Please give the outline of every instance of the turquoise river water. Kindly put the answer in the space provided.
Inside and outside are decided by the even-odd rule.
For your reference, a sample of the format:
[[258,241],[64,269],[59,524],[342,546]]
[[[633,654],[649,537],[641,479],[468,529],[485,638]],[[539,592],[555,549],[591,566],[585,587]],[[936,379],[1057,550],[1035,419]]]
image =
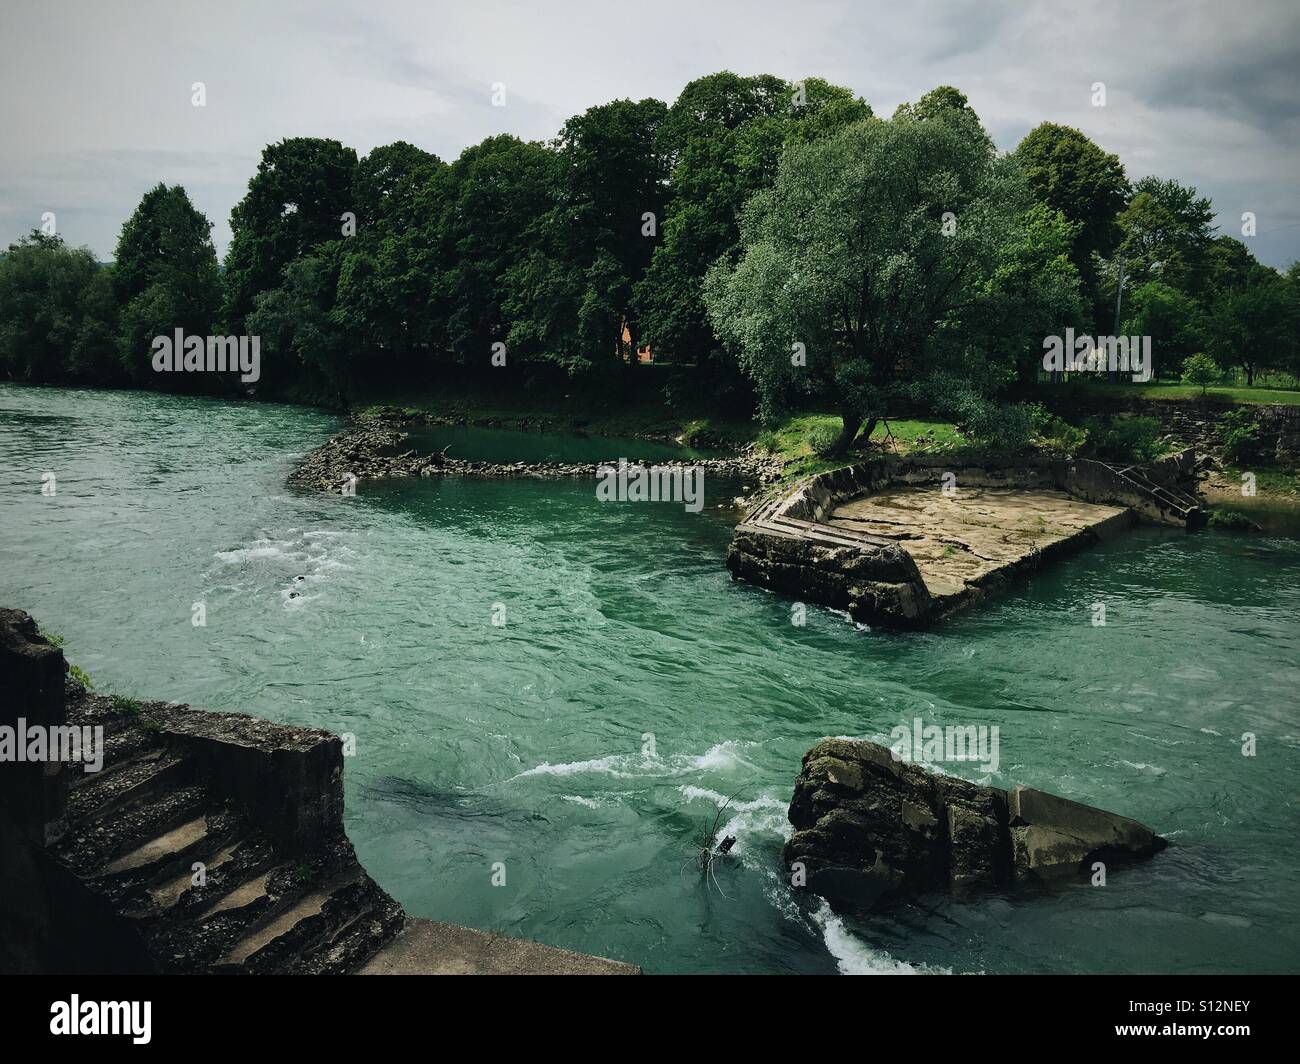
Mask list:
[[[1300,970],[1300,813],[1300,540],[1139,529],[1059,565],[978,612],[921,635],[866,631],[821,608],[794,626],[789,601],[731,580],[723,565],[737,484],[708,482],[708,506],[597,502],[591,484],[575,480],[433,479],[362,486],[355,498],[310,495],[285,487],[293,461],[341,426],[329,415],[289,406],[0,385],[0,603],[31,611],[102,690],[238,711],[355,734],[357,751],[346,763],[347,828],[368,871],[411,912],[638,963],[649,972],[1228,972]],[[1151,862],[1112,871],[1107,884],[954,900],[933,897],[873,919],[845,920],[785,886],[780,865],[786,808],[803,751],[827,734],[881,739],[918,716],[927,723],[998,725],[1002,763],[991,778],[961,764],[946,769],[1001,786],[1033,785],[1142,819],[1173,841]],[[452,453],[519,447],[515,458],[584,457],[592,442],[451,434]],[[733,793],[720,825],[739,842],[708,887],[692,864],[698,834]],[[206,603],[207,627],[191,625],[192,605]],[[1257,756],[1242,756],[1244,732],[1257,735]],[[1091,625],[1096,601],[1106,603],[1106,627]],[[56,495],[41,494],[44,473],[55,474]],[[599,441],[631,457],[636,443]]]

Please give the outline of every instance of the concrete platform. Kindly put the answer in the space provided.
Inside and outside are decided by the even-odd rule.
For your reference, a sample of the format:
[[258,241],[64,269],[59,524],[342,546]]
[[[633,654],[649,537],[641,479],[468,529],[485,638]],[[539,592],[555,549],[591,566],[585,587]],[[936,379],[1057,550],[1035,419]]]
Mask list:
[[455,925],[411,917],[402,932],[369,960],[356,974],[365,975],[640,975],[639,967],[599,957],[589,956],[528,941],[510,938]]
[[829,526],[891,539],[910,555],[931,595],[940,599],[960,593],[1035,553],[1063,546],[1083,532],[1104,536],[1109,529],[1129,526],[1132,519],[1129,508],[1085,502],[1059,490],[976,487],[962,489],[949,496],[930,487],[904,486],[848,501],[834,509],[827,519]]
[[912,629],[928,625],[987,599],[1018,578],[1143,519],[1190,530],[1203,524],[1204,512],[1195,493],[1195,455],[1190,449],[1152,463],[1121,467],[1091,460],[1032,455],[964,464],[946,455],[901,460],[885,455],[798,481],[784,496],[767,499],[737,526],[726,558],[732,576],[798,599],[846,610],[854,619],[872,625]]

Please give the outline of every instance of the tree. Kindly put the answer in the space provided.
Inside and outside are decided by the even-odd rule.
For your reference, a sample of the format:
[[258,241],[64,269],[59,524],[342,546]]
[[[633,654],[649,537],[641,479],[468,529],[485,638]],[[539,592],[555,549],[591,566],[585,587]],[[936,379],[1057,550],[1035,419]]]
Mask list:
[[1162,281],[1154,280],[1141,285],[1130,296],[1122,329],[1123,335],[1152,337],[1152,374],[1158,376],[1162,367],[1176,368],[1194,353],[1202,350],[1206,340],[1204,315],[1194,299]]
[[117,354],[127,375],[135,382],[194,387],[197,381],[178,374],[165,381],[157,378],[151,366],[153,336],[170,335],[179,327],[188,335],[206,336],[212,333],[220,302],[220,277],[211,235],[211,223],[193,205],[183,187],[159,184],[148,191],[121,230],[116,249],[113,276],[114,294],[121,312]]
[[1175,181],[1147,177],[1137,182],[1131,202],[1117,220],[1122,236],[1118,252],[1124,261],[1126,274],[1137,286],[1156,278],[1192,296],[1204,288],[1207,261],[1213,236],[1213,208],[1208,198],[1198,197],[1195,188],[1184,186]]
[[375,367],[385,367],[387,376],[412,375],[424,367],[436,330],[430,299],[431,273],[419,268],[436,269],[436,263],[425,254],[417,263],[418,237],[427,223],[423,213],[429,185],[445,165],[437,157],[401,140],[375,149],[359,162],[354,173],[352,201],[355,206],[355,233],[345,232],[337,274],[339,289],[330,298],[337,318],[357,348],[354,360]]
[[340,403],[355,381],[360,358],[335,306],[340,272],[348,258],[343,241],[333,241],[320,245],[313,254],[294,259],[285,269],[283,282],[275,288],[259,294],[246,320],[249,332],[260,337],[264,366],[270,358],[279,363],[281,379],[293,381],[293,393],[307,399]]
[[499,134],[465,150],[458,159],[435,173],[419,198],[420,227],[409,230],[400,248],[407,269],[428,280],[430,346],[463,365],[489,366],[493,343],[504,342],[511,323],[503,308],[506,273],[536,248],[541,220],[551,206],[556,155],[544,145]]
[[991,377],[1008,375],[1007,367],[988,364],[997,354],[972,350],[966,316],[985,301],[998,264],[1020,237],[1026,198],[1012,163],[996,164],[991,141],[962,105],[930,108],[918,116],[905,112],[888,121],[869,119],[813,144],[790,146],[783,155],[773,187],[757,194],[746,208],[741,223],[741,255],[734,267],[723,259],[709,272],[704,298],[714,325],[736,352],[758,390],[764,414],[769,415],[800,393],[837,406],[844,428],[830,453],[843,454],[865,422],[868,430],[893,402],[925,380],[932,396],[988,393]]
[[1269,271],[1270,276],[1263,277],[1245,288],[1227,293],[1217,300],[1210,315],[1208,327],[1209,350],[1221,366],[1239,365],[1245,372],[1248,386],[1253,385],[1256,373],[1265,368],[1290,368],[1296,365],[1298,339],[1300,332],[1300,310],[1291,285],[1277,273]]
[[[288,264],[343,234],[345,212],[356,213],[353,183],[357,160],[355,151],[331,139],[290,138],[266,147],[244,198],[233,208],[230,221],[232,238],[225,262],[225,293],[224,312],[228,327],[237,332],[245,329],[244,317],[252,311],[258,295],[278,287]],[[273,369],[268,386],[282,383],[279,371]]]
[[111,383],[117,374],[112,339],[115,323],[109,270],[99,265],[88,248],[68,249],[61,237],[36,230],[10,246],[0,260],[0,373],[11,379],[41,382]]
[[1128,198],[1129,188],[1124,169],[1117,156],[1104,151],[1079,130],[1052,123],[1043,123],[1030,132],[1016,149],[1015,154],[1031,191],[1037,199],[1078,226],[1071,257],[1082,278],[1086,292],[1095,295],[1097,283],[1096,256],[1107,257],[1117,244],[1119,237],[1116,221]]
[[538,224],[539,244],[506,276],[507,310],[512,320],[508,344],[527,358],[560,364],[572,374],[611,364],[622,351],[625,328],[635,350],[639,329],[631,292],[647,268],[654,246],[654,231],[663,211],[667,170],[657,148],[657,133],[668,109],[660,100],[646,99],[637,102],[622,100],[592,108],[566,122],[555,143],[553,206]]
[[1210,357],[1202,353],[1197,353],[1190,356],[1183,362],[1182,379],[1183,383],[1202,387],[1202,397],[1206,394],[1207,387],[1221,379],[1222,372],[1218,364]]
[[770,75],[744,77],[726,71],[690,82],[669,110],[660,130],[660,151],[671,167],[671,194],[649,269],[636,290],[637,314],[644,338],[659,352],[715,371],[716,387],[728,388],[726,372],[720,372],[720,346],[702,300],[702,282],[707,271],[721,256],[736,257],[742,208],[753,194],[771,184],[781,152],[787,143],[809,143],[871,115],[870,108],[848,90],[812,77],[796,86]]

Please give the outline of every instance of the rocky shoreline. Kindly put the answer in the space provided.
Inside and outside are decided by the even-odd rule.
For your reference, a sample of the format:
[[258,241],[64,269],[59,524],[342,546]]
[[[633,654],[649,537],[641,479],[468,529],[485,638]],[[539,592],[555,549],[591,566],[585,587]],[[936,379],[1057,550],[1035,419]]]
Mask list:
[[[320,492],[349,494],[361,481],[413,477],[452,476],[563,478],[596,478],[601,470],[623,458],[636,462],[636,455],[611,456],[606,463],[543,462],[500,462],[460,459],[437,453],[421,453],[408,447],[410,425],[444,424],[411,417],[391,407],[353,415],[353,425],[304,457],[288,477],[289,483]],[[782,461],[750,447],[732,457],[646,463],[661,468],[699,468],[712,475],[741,478],[754,482],[755,490],[780,478]]]

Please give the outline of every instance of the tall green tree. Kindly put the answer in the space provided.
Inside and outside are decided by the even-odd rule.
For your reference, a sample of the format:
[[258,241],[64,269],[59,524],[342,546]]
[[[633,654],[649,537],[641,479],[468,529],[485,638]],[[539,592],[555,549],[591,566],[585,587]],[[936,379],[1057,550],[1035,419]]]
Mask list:
[[1205,287],[1207,264],[1213,239],[1213,208],[1209,199],[1197,196],[1197,190],[1174,181],[1148,177],[1137,182],[1131,201],[1116,221],[1123,236],[1117,251],[1124,261],[1125,273],[1133,285],[1140,285],[1155,278],[1190,295],[1198,295]]
[[1096,301],[1099,271],[1096,258],[1109,256],[1120,240],[1117,218],[1126,205],[1130,190],[1123,166],[1116,155],[1106,152],[1079,130],[1054,123],[1041,123],[1024,138],[1014,152],[1030,189],[1037,199],[1078,227],[1071,255],[1090,300]]
[[[225,261],[224,312],[228,328],[241,333],[245,329],[244,317],[252,311],[257,296],[280,286],[284,269],[293,261],[344,235],[345,214],[357,215],[353,181],[357,163],[356,152],[334,140],[304,137],[287,139],[266,147],[243,199],[231,211],[232,240]],[[283,382],[274,364],[264,367],[264,377],[269,376],[268,386]]]
[[1134,289],[1128,298],[1120,333],[1127,336],[1152,337],[1152,371],[1155,376],[1177,376],[1185,360],[1192,355],[1203,350],[1206,340],[1206,324],[1204,314],[1195,300],[1184,292],[1160,280],[1149,280]]
[[431,276],[419,267],[437,268],[431,259],[413,254],[418,246],[414,236],[424,231],[423,205],[431,182],[444,165],[438,157],[401,141],[375,149],[359,162],[354,175],[353,192],[357,231],[343,238],[336,276],[339,290],[334,294],[333,311],[355,348],[356,368],[368,367],[356,383],[365,384],[380,376],[389,377],[418,375],[427,366],[434,329],[430,301]]
[[493,343],[504,343],[513,320],[504,311],[506,273],[536,248],[543,219],[552,205],[556,163],[555,152],[538,142],[524,142],[510,135],[497,135],[467,149],[452,163],[436,172],[421,198],[422,226],[410,232],[405,252],[411,268],[428,279],[433,350],[445,352],[448,360],[465,366],[490,367]]
[[870,107],[847,90],[813,77],[796,85],[770,75],[744,77],[725,71],[689,83],[672,106],[660,130],[660,150],[671,168],[671,195],[648,272],[637,288],[636,299],[644,338],[659,352],[713,372],[712,391],[729,388],[724,358],[702,298],[702,282],[707,271],[722,255],[734,259],[739,249],[741,212],[751,196],[771,183],[786,143],[809,143],[871,115]]
[[113,276],[115,294],[121,313],[117,351],[125,372],[133,382],[167,388],[195,388],[207,383],[178,373],[161,378],[152,371],[152,339],[160,334],[169,336],[179,327],[188,335],[206,336],[212,333],[220,307],[220,277],[208,219],[191,202],[183,187],[159,184],[148,191],[121,230],[116,249]]
[[635,349],[640,330],[632,301],[633,288],[646,271],[654,246],[654,234],[663,211],[667,171],[658,149],[657,134],[668,108],[659,100],[647,99],[637,102],[622,100],[592,108],[566,122],[555,143],[553,206],[541,223],[539,245],[507,275],[508,311],[512,320],[509,345],[527,358],[557,363],[573,374],[619,362],[625,329]]
[[964,105],[934,99],[921,115],[905,112],[888,121],[868,119],[812,144],[791,146],[783,155],[773,187],[757,194],[744,211],[741,228],[742,253],[734,267],[723,259],[709,272],[705,297],[713,323],[735,350],[758,389],[764,412],[772,414],[793,395],[804,394],[839,410],[844,427],[832,451],[843,454],[865,422],[868,429],[904,394],[919,394],[948,402],[958,390],[974,396],[991,390],[990,377],[1010,377],[1015,365],[988,365],[990,354],[971,345],[970,316],[986,299],[998,267],[1021,236],[1027,197],[1013,163],[996,161],[992,143]]
[[1271,277],[1263,277],[1244,288],[1224,294],[1215,303],[1208,322],[1209,350],[1222,367],[1241,367],[1246,376],[1247,385],[1253,385],[1257,374],[1263,369],[1284,369],[1294,372],[1300,361],[1300,308],[1291,284],[1283,277],[1270,270]]

